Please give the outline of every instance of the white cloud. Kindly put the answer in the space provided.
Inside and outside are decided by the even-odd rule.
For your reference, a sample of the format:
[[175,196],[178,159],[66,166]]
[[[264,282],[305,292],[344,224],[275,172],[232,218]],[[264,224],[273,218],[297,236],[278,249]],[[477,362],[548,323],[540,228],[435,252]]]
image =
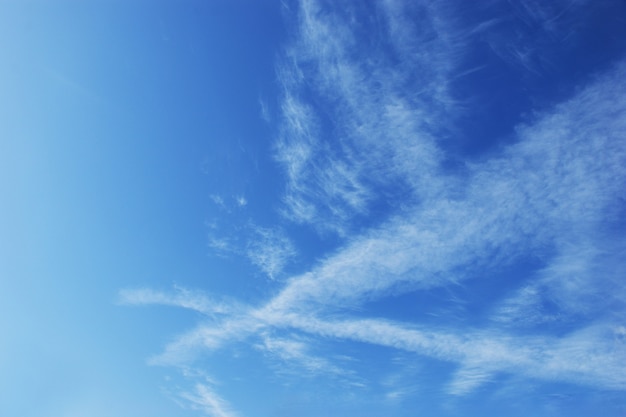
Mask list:
[[202,351],[214,351],[221,348],[226,344],[246,339],[250,335],[263,329],[263,324],[252,317],[245,315],[248,313],[244,311],[233,317],[230,317],[218,323],[203,323],[198,325],[194,329],[183,334],[167,345],[163,352],[151,358],[148,362],[153,365],[170,366],[180,366],[192,362]]
[[347,372],[335,365],[328,359],[310,353],[310,346],[311,342],[305,339],[292,337],[288,338],[284,337],[275,337],[268,334],[263,334],[261,343],[256,344],[255,347],[270,356],[279,360],[278,372],[282,373],[287,372],[291,372],[291,367],[285,367],[283,363],[295,364],[293,373],[301,377],[305,375],[315,376],[320,374],[325,375],[345,375]]
[[497,330],[476,332],[461,330],[446,332],[421,330],[381,320],[358,320],[338,322],[319,321],[301,317],[292,318],[292,323],[300,329],[326,337],[336,337],[409,351],[446,361],[458,362],[461,368],[451,383],[450,392],[454,394],[463,394],[483,383],[495,372],[502,372],[549,380],[557,380],[588,384],[610,389],[626,389],[626,378],[621,371],[620,365],[626,358],[626,347],[622,341],[614,341],[619,329],[612,326],[594,325],[583,329],[560,339],[552,337],[514,337]]
[[211,417],[236,417],[237,415],[226,401],[217,395],[210,387],[205,384],[197,384],[193,392],[186,392],[181,394],[181,397],[188,401],[193,408],[201,411]]
[[299,341],[267,338],[266,329],[293,329],[326,339],[335,339],[361,342],[411,352],[444,361],[457,363],[460,368],[450,383],[449,392],[456,395],[468,393],[497,373],[504,373],[548,380],[558,380],[585,384],[610,389],[626,390],[626,377],[621,370],[621,365],[626,359],[626,344],[622,339],[623,327],[603,324],[591,325],[561,338],[542,336],[514,336],[499,329],[489,329],[477,331],[464,329],[434,330],[379,319],[323,320],[310,315],[290,314],[275,315],[261,310],[254,312],[246,319],[224,321],[218,326],[202,326],[171,345],[162,357],[168,359],[159,363],[176,363],[169,355],[174,354],[178,360],[187,359],[190,351],[201,348],[211,350],[217,349],[225,343],[246,339],[261,332],[263,343],[255,345],[289,362],[295,361],[312,372],[323,372],[334,374],[342,372],[323,358],[312,357],[306,353],[306,345]]
[[263,98],[259,98],[259,104],[260,116],[263,121],[268,124],[270,124],[272,120],[270,113],[269,107],[267,103]]
[[225,238],[221,238],[214,236],[209,235],[208,242],[208,246],[213,250],[215,254],[222,257],[226,257],[234,253],[238,253],[238,247],[236,243],[231,239]]
[[247,258],[253,266],[257,267],[268,277],[273,280],[280,277],[284,269],[297,255],[297,251],[291,240],[280,227],[268,228],[262,227],[249,222],[243,224],[234,220],[229,223],[225,222],[221,227],[216,224],[209,227],[208,245],[216,255],[224,257],[239,256]]
[[245,207],[248,203],[247,199],[242,195],[238,196],[236,196],[235,199],[237,206],[241,207]]
[[193,310],[209,316],[217,314],[232,314],[241,311],[242,306],[234,300],[230,299],[226,299],[218,300],[212,299],[205,294],[180,287],[176,287],[174,294],[162,292],[147,288],[131,289],[127,289],[120,291],[118,299],[120,303],[130,305],[149,305],[153,304],[179,307]]
[[297,253],[292,243],[285,233],[278,229],[271,229],[256,227],[254,230],[255,237],[250,240],[246,251],[246,255],[254,265],[258,267],[271,279],[276,279],[281,273],[283,269],[288,263]]
[[[626,103],[623,83],[617,83],[625,74],[624,65],[580,92],[576,97],[537,119],[536,123],[519,128],[517,143],[504,150],[501,156],[470,166],[464,190],[453,198],[444,194],[436,195],[374,229],[350,240],[344,247],[309,271],[287,281],[281,291],[264,305],[256,309],[242,308],[217,324],[203,324],[168,347],[162,358],[178,358],[194,348],[212,349],[274,329],[294,329],[320,338],[357,341],[415,353],[459,364],[459,369],[450,382],[449,393],[465,394],[501,372],[535,378],[583,383],[611,389],[626,389],[626,379],[619,370],[626,357],[624,343],[611,334],[611,316],[595,315],[595,322],[562,337],[518,336],[496,327],[482,330],[428,329],[377,319],[325,320],[330,312],[350,313],[344,307],[387,296],[393,291],[422,290],[461,281],[476,274],[482,269],[514,262],[519,256],[543,252],[547,246],[557,253],[549,260],[539,279],[540,285],[553,287],[563,314],[578,314],[579,295],[587,289],[588,278],[581,278],[594,272],[594,237],[600,225],[623,196],[626,177],[626,151],[621,138],[626,137]],[[264,348],[284,358],[306,358],[302,345],[293,341],[265,339]],[[504,315],[529,302],[540,292],[537,287],[522,287],[518,300],[504,305]],[[201,311],[206,311],[205,303],[188,294],[172,302]],[[126,295],[127,299],[154,300],[163,304],[163,297],[146,293]],[[617,255],[623,248],[602,247],[610,254],[601,259],[619,263]],[[606,282],[606,273],[592,279]],[[310,366],[317,366],[315,360],[308,358]]]
[[220,209],[227,210],[227,208],[223,198],[221,196],[212,194],[213,195],[210,195],[211,200],[217,205]]
[[[356,49],[353,31],[357,29],[357,19],[338,20],[335,15],[324,13],[316,1],[305,1],[301,8],[299,37],[280,67],[279,76],[284,88],[281,133],[278,139],[276,158],[283,165],[288,178],[285,200],[287,217],[297,222],[308,223],[322,231],[332,231],[344,236],[350,231],[354,217],[367,217],[371,204],[390,196],[377,193],[380,186],[401,185],[405,183],[406,191],[418,193],[422,199],[440,185],[432,175],[438,164],[439,154],[432,133],[442,127],[436,116],[451,101],[442,80],[449,69],[453,53],[448,39],[432,35],[443,29],[434,27],[441,24],[433,10],[424,6],[424,27],[417,40],[404,33],[410,27],[401,10],[391,4],[385,4],[384,9],[395,9],[386,14],[387,20],[379,29],[391,31],[394,45],[412,60],[406,67],[398,66],[383,48],[362,50]],[[415,75],[416,66],[422,70],[420,84],[434,86],[410,97],[405,94],[408,80]],[[405,45],[412,42],[423,44],[420,38],[434,38],[427,52],[419,56],[408,53],[415,45]],[[320,105],[315,108],[305,103],[304,97],[315,99]],[[330,135],[339,140],[327,140]],[[357,11],[347,10],[348,15]]]
[[[227,305],[218,307],[218,322],[204,322],[166,347],[154,361],[175,364],[189,359],[195,350],[216,350],[232,343],[251,342],[270,356],[315,372],[339,373],[330,359],[310,353],[310,346],[299,339],[273,336],[278,330],[305,333],[317,342],[336,341],[365,343],[456,364],[446,389],[450,394],[464,395],[502,374],[626,390],[624,325],[624,244],[609,229],[620,221],[626,194],[626,61],[595,79],[568,100],[518,126],[506,147],[462,165],[462,175],[449,173],[441,166],[446,156],[440,142],[447,123],[453,124],[458,107],[448,86],[466,41],[438,3],[410,6],[389,0],[380,5],[386,20],[380,28],[405,65],[393,65],[389,56],[375,48],[367,51],[366,59],[353,49],[356,19],[338,19],[311,0],[302,2],[299,35],[277,73],[283,86],[280,132],[275,149],[276,160],[283,166],[287,180],[284,198],[286,218],[344,236],[343,246],[305,271],[288,279],[275,295],[260,306]],[[531,257],[543,266],[522,277],[492,308],[489,320],[470,328],[448,323],[435,328],[379,318],[355,318],[353,308],[375,315],[367,303],[397,294],[463,283]],[[292,244],[280,229],[248,228],[254,237],[238,250],[271,278],[277,277],[295,254]],[[124,293],[122,298],[132,304],[156,303],[175,305],[215,315],[215,304],[188,292],[172,296],[144,291]],[[361,233],[354,234],[353,219],[369,217],[372,204],[397,197],[403,204]],[[552,337],[536,330],[536,326],[583,316],[585,320]],[[470,30],[472,35],[482,34],[500,21],[492,20]],[[418,28],[405,14],[420,9],[423,20]],[[401,390],[389,389],[389,399],[400,398]],[[594,296],[610,301],[610,307],[594,302]],[[546,299],[554,304],[547,313]],[[217,240],[215,246],[232,246]]]

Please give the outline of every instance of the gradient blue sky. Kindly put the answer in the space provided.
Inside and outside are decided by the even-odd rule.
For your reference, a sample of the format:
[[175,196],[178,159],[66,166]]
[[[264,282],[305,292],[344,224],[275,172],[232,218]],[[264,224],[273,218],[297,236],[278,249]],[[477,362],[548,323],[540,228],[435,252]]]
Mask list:
[[626,3],[618,0],[577,1],[269,1],[19,1],[0,1],[0,415],[29,417],[354,416],[624,416],[626,404]]

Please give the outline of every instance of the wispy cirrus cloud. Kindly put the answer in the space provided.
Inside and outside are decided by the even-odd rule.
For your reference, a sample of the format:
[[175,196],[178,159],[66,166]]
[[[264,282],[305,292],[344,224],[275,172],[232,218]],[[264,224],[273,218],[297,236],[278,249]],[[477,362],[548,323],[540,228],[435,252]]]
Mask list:
[[[360,343],[453,364],[441,390],[455,396],[466,395],[502,376],[581,384],[598,389],[626,390],[626,379],[622,370],[626,357],[623,322],[626,292],[620,278],[625,272],[622,216],[626,194],[626,62],[622,61],[579,87],[569,98],[514,125],[503,144],[483,155],[460,158],[459,151],[448,146],[459,116],[468,112],[453,82],[482,66],[463,67],[463,50],[478,39],[489,43],[490,31],[505,23],[505,18],[490,17],[477,24],[461,24],[454,16],[454,2],[433,3],[385,1],[372,6],[334,10],[331,4],[307,0],[300,3],[297,37],[279,64],[278,77],[282,87],[279,134],[273,151],[285,174],[284,219],[340,235],[343,245],[285,281],[273,295],[258,305],[221,305],[191,291],[170,296],[145,290],[122,293],[130,304],[162,303],[193,309],[211,317],[218,311],[217,321],[205,321],[167,346],[155,361],[164,365],[192,361],[194,351],[215,351],[234,344],[251,346],[287,367],[332,375],[357,372],[311,348],[330,343]],[[474,321],[390,319],[375,304],[409,294],[428,294],[440,288],[496,286],[489,296],[480,293],[474,307],[482,312]],[[296,249],[281,229],[252,228],[255,237],[241,253],[273,279],[295,255]],[[531,20],[541,20],[552,38],[556,15],[537,12]],[[390,386],[389,399],[402,398],[403,391]],[[555,332],[546,331],[546,324],[569,323]],[[426,301],[419,311],[427,315],[431,306]],[[525,71],[541,69],[526,61]],[[505,271],[522,270],[512,278]]]
[[621,239],[617,239],[618,245],[613,240],[606,242],[584,242],[568,243],[554,259],[511,296],[503,300],[496,308],[492,317],[494,321],[513,326],[530,327],[538,325],[548,325],[593,319],[603,315],[608,311],[624,314],[624,301],[626,297],[626,288],[622,278],[626,272],[622,261],[624,254],[624,245]]
[[234,339],[245,340],[260,334],[262,343],[255,345],[289,362],[295,360],[310,371],[338,373],[339,369],[325,359],[312,357],[306,353],[307,345],[300,341],[268,338],[264,332],[268,329],[295,329],[319,337],[361,342],[401,350],[456,363],[460,366],[459,371],[453,375],[448,389],[451,394],[465,394],[497,374],[506,373],[548,380],[559,380],[621,390],[626,389],[626,380],[619,365],[626,359],[626,349],[620,337],[624,332],[624,327],[612,324],[594,324],[571,333],[561,338],[545,336],[516,336],[495,328],[471,331],[466,329],[431,330],[410,324],[378,319],[329,320],[295,313],[273,314],[261,309],[253,312],[245,318],[227,320],[218,326],[204,325],[169,346],[160,363],[164,364],[178,362],[182,357],[188,360],[189,351],[193,349],[218,349],[225,343],[232,343]]
[[[322,356],[318,356],[310,352],[312,343],[308,340],[295,337],[276,337],[269,334],[263,334],[261,337],[261,342],[256,344],[255,347],[270,357],[278,360],[277,373],[292,373],[299,376],[315,376],[321,374],[326,375],[346,376],[349,373]],[[292,367],[285,367],[283,363],[291,363]]]
[[232,299],[213,299],[204,294],[181,287],[176,287],[174,292],[166,292],[154,290],[149,288],[127,289],[120,291],[118,300],[121,304],[132,305],[160,305],[171,306],[193,310],[208,316],[216,314],[230,314],[241,311],[242,306]]
[[[437,17],[429,7],[420,5],[415,13],[425,13],[424,26],[417,35],[404,14],[406,5],[390,2],[381,5],[386,19],[377,30],[390,32],[392,52],[376,45],[388,39],[373,37],[368,40],[374,48],[363,50],[355,47],[357,33],[364,29],[355,24],[357,8],[347,8],[345,20],[324,12],[323,6],[313,1],[306,1],[301,4],[299,38],[290,49],[278,72],[283,88],[282,125],[276,148],[276,157],[287,173],[286,214],[290,219],[344,235],[348,232],[353,216],[366,217],[371,205],[390,197],[389,190],[382,196],[377,189],[395,182],[400,186],[396,193],[419,189],[419,193],[427,193],[437,185],[432,173],[438,164],[440,153],[434,144],[433,131],[441,128],[437,116],[451,99],[445,95],[445,78],[453,48],[448,40],[438,36]],[[433,86],[410,96],[404,94],[406,87],[417,83],[424,86]],[[397,65],[397,54],[412,57],[406,66]],[[424,51],[421,55],[411,54],[410,50],[419,46]],[[317,101],[321,106],[311,107],[310,101]],[[417,67],[422,67],[417,72],[419,80],[413,80]],[[379,13],[376,8],[365,13]]]
[[291,241],[281,229],[271,229],[256,227],[254,230],[254,237],[250,240],[246,251],[246,255],[253,264],[258,267],[271,279],[276,279],[278,275],[282,272],[285,266],[295,257],[297,253],[295,248]]
[[[619,389],[626,383],[615,371],[625,351],[621,344],[611,345],[609,337],[598,336],[599,328],[611,328],[610,320],[604,325],[592,324],[560,339],[492,335],[496,330],[461,334],[455,329],[445,332],[425,331],[377,319],[333,321],[313,317],[339,311],[348,306],[391,295],[393,291],[424,290],[472,278],[482,269],[515,262],[521,254],[542,256],[547,247],[552,252],[542,273],[552,285],[568,288],[572,294],[588,289],[572,275],[592,272],[579,250],[589,250],[589,241],[580,240],[580,236],[595,237],[624,194],[626,152],[620,139],[626,131],[626,120],[614,114],[626,114],[626,103],[616,81],[625,75],[624,64],[532,124],[518,129],[519,140],[498,157],[469,167],[470,173],[460,194],[430,199],[428,208],[418,204],[410,212],[395,217],[381,226],[351,240],[341,249],[307,273],[291,278],[280,292],[263,306],[225,319],[220,326],[204,325],[167,348],[174,356],[192,346],[218,347],[234,338],[240,340],[263,329],[288,327],[319,336],[352,340],[396,348],[459,363],[462,367],[451,383],[451,393],[463,393],[487,380],[495,372],[519,372],[532,377],[571,380]],[[576,314],[576,303],[571,303],[561,308],[561,314]],[[180,300],[180,305],[195,308],[192,301]],[[521,293],[532,297],[532,290],[521,288]],[[579,263],[570,263],[571,257],[579,258]]]
[[227,224],[227,231],[218,224],[209,224],[209,246],[215,254],[223,257],[238,256],[244,257],[270,279],[274,280],[281,276],[285,267],[297,257],[297,251],[291,240],[280,227],[266,228],[248,222],[240,225]]
[[197,384],[192,392],[185,392],[181,394],[181,398],[187,400],[191,407],[201,411],[212,417],[236,417],[237,415],[226,401],[215,393],[207,384]]

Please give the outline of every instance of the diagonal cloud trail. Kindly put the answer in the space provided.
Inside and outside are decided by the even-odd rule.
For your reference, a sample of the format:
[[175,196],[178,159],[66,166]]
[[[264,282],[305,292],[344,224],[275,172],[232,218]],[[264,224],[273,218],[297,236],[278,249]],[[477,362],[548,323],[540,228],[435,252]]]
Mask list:
[[594,236],[601,222],[609,220],[626,193],[626,147],[623,139],[626,135],[626,90],[620,81],[626,74],[626,66],[623,62],[610,74],[539,120],[536,124],[519,128],[519,142],[506,150],[504,156],[472,167],[463,195],[429,200],[427,208],[422,204],[407,215],[398,216],[379,228],[353,240],[342,250],[327,259],[311,271],[293,279],[268,305],[278,310],[306,309],[311,302],[339,306],[347,300],[381,294],[400,283],[409,282],[422,289],[465,278],[457,270],[462,268],[471,273],[472,268],[495,262],[494,258],[514,262],[518,256],[549,246],[572,244],[583,236]]
[[[279,293],[264,306],[248,313],[242,310],[216,327],[204,325],[169,348],[172,352],[198,342],[207,348],[215,348],[233,338],[240,340],[264,328],[290,326],[316,335],[352,339],[412,351],[450,361],[476,363],[499,370],[521,371],[537,377],[558,378],[581,374],[580,380],[601,381],[596,373],[613,369],[603,362],[595,371],[576,362],[558,362],[557,355],[575,352],[595,361],[601,359],[589,353],[603,345],[590,346],[588,352],[564,345],[560,350],[547,348],[558,344],[554,340],[541,342],[535,352],[520,353],[513,342],[506,343],[471,335],[460,339],[452,333],[425,333],[378,321],[348,321],[343,324],[302,319],[315,314],[325,314],[348,303],[387,296],[392,287],[407,282],[421,289],[444,285],[469,277],[472,270],[494,262],[494,254],[512,263],[516,252],[525,253],[549,244],[559,249],[561,240],[569,242],[595,228],[604,219],[616,197],[623,198],[624,190],[619,186],[626,183],[626,152],[620,139],[626,132],[626,118],[603,116],[610,113],[626,114],[626,92],[616,88],[616,80],[626,75],[626,67],[623,63],[615,71],[591,86],[534,125],[519,129],[520,141],[505,152],[504,156],[473,168],[474,174],[462,199],[433,201],[433,208],[419,207],[407,217],[398,217],[376,230],[357,238],[309,272],[291,279]],[[483,351],[475,346],[498,344],[489,354],[477,357],[470,355],[470,351]],[[623,387],[624,379],[608,376],[609,387]],[[607,356],[606,361],[612,363],[623,357],[623,351],[618,355]],[[499,359],[499,355],[511,355],[520,359]],[[552,373],[539,371],[546,367],[553,369]],[[592,107],[596,112],[581,112]],[[609,150],[598,154],[597,149]]]
[[[626,390],[625,300],[623,219],[626,185],[626,60],[592,79],[568,99],[516,126],[506,145],[485,156],[468,160],[455,170],[444,167],[449,154],[442,142],[454,129],[454,122],[462,109],[450,80],[465,73],[459,65],[465,45],[501,23],[495,18],[473,27],[468,38],[446,11],[447,2],[416,2],[412,5],[390,0],[372,6],[384,19],[365,39],[371,48],[365,52],[354,47],[360,27],[356,8],[347,7],[343,16],[321,1],[303,0],[299,13],[298,39],[289,47],[277,73],[282,87],[280,126],[274,153],[284,170],[286,185],[282,211],[287,220],[341,236],[343,245],[307,270],[284,281],[273,297],[257,306],[215,300],[192,291],[180,290],[173,295],[145,290],[125,290],[120,297],[127,304],[163,304],[192,309],[211,318],[174,341],[152,362],[163,364],[192,363],[196,351],[214,351],[236,343],[246,343],[283,361],[299,361],[312,372],[342,373],[330,358],[310,355],[305,340],[320,342],[353,341],[405,352],[458,365],[445,388],[449,394],[465,395],[501,374],[587,385],[601,389]],[[392,321],[378,313],[369,303],[398,295],[467,283],[504,266],[513,267],[528,257],[541,260],[541,265],[507,287],[510,291],[492,307],[484,327],[430,327],[425,324]],[[268,249],[251,245],[248,256],[272,277],[294,252],[289,240],[263,232],[261,241],[273,242]],[[546,335],[542,324],[582,317],[561,332]],[[406,17],[408,11],[421,14],[420,28]],[[556,306],[549,316],[539,305],[547,299]],[[283,331],[306,334],[308,339],[290,339]],[[210,395],[199,395],[212,407],[222,408]],[[356,319],[355,306],[373,318]],[[590,294],[606,302],[591,306]]]

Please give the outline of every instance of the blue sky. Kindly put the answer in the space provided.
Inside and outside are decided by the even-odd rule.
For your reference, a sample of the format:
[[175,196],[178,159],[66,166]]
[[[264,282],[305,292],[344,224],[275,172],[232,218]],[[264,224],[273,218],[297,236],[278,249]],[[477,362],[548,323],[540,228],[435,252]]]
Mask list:
[[376,416],[622,416],[626,411],[626,50],[626,3],[616,0],[590,1],[349,1],[6,1],[0,3],[0,109],[3,116],[0,126],[0,415],[47,416]]

